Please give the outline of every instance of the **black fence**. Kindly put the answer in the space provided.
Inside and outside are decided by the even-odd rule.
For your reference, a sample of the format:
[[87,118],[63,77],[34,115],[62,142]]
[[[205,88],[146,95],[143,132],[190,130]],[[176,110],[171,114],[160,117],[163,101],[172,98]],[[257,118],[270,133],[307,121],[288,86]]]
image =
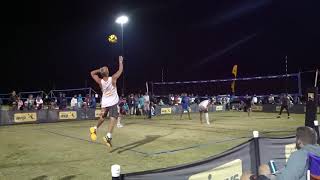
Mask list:
[[220,154],[201,161],[183,165],[174,167],[154,170],[124,174],[122,174],[121,179],[128,180],[161,180],[165,179],[176,180],[212,180],[216,179],[223,180],[239,180],[243,172],[248,171],[257,174],[257,167],[261,164],[267,164],[270,160],[274,160],[276,165],[279,169],[283,168],[290,154],[296,150],[295,145],[295,137],[288,137],[284,138],[253,138],[242,144]]

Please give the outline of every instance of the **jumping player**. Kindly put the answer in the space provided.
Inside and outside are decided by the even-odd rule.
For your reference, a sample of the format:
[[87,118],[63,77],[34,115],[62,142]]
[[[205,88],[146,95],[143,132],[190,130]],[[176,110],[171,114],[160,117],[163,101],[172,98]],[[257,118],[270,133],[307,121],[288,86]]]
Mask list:
[[190,107],[190,104],[189,106],[190,102],[190,99],[187,95],[186,93],[182,95],[181,105],[182,105],[181,115],[180,116],[180,121],[182,118],[182,114],[183,116],[184,111],[187,111],[189,119],[190,120],[191,120],[190,113],[190,109],[189,111]]
[[208,100],[205,100],[201,102],[200,102],[199,106],[200,118],[200,122],[202,125],[202,114],[204,113],[206,121],[207,124],[210,125],[208,110],[209,105],[213,104],[212,103],[212,100],[210,99],[206,99]]
[[[101,107],[101,113],[100,117],[96,126],[90,128],[91,138],[92,140],[96,140],[96,137],[97,129],[101,126],[105,119],[104,119],[107,115],[109,111],[109,114],[110,120],[107,133],[105,137],[103,137],[103,139],[108,147],[112,148],[111,139],[112,141],[112,134],[114,127],[117,122],[117,119],[119,115],[118,111],[118,107],[119,97],[117,91],[116,82],[117,84],[117,79],[119,78],[123,71],[123,57],[119,55],[119,68],[117,72],[111,76],[109,76],[109,71],[107,66],[105,66],[99,69],[91,71],[91,76],[100,87],[102,92]],[[102,79],[98,77],[99,73],[102,77]]]

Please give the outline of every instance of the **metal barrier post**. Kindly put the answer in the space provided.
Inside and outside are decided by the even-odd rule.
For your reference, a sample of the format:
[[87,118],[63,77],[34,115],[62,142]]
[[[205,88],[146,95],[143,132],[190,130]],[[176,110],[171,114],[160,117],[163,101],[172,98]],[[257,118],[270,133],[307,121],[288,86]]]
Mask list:
[[259,141],[259,131],[253,131],[254,144],[255,154],[256,169],[256,173],[258,173],[260,164],[260,156]]
[[318,137],[317,143],[320,144],[320,129],[319,125],[318,120],[315,120],[314,123],[314,128],[317,134],[317,138]]
[[112,180],[122,180],[124,179],[122,173],[121,175],[120,165],[116,164],[115,164],[111,166],[111,170]]

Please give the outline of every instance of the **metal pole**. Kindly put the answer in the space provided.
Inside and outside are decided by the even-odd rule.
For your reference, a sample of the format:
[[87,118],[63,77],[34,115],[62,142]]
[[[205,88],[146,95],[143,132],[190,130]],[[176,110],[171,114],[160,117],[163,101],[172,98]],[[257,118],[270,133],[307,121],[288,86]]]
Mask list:
[[[121,53],[123,57],[124,55],[124,38],[123,29],[123,25],[121,22]],[[125,83],[125,72],[123,68],[123,72],[122,85],[122,95],[124,95]]]
[[318,70],[317,68],[315,78],[314,87],[317,87],[317,83],[318,75]]
[[299,96],[302,96],[301,81],[301,72],[299,72],[298,75],[298,84]]
[[162,75],[161,76],[162,82],[164,82],[163,75],[164,75],[163,72],[163,67],[162,70]]
[[285,57],[286,69],[286,93],[288,93],[288,78],[287,65],[287,56]]

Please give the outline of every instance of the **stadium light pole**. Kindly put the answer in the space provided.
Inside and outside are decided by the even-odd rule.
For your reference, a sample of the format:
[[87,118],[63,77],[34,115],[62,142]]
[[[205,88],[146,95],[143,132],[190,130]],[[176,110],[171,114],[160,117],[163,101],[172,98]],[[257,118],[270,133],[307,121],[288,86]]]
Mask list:
[[[115,21],[116,23],[121,25],[121,53],[123,57],[124,55],[124,39],[123,30],[124,24],[128,23],[129,19],[126,15],[122,15],[118,17],[117,17]],[[124,95],[125,74],[123,70],[123,75],[122,90],[122,95]]]

